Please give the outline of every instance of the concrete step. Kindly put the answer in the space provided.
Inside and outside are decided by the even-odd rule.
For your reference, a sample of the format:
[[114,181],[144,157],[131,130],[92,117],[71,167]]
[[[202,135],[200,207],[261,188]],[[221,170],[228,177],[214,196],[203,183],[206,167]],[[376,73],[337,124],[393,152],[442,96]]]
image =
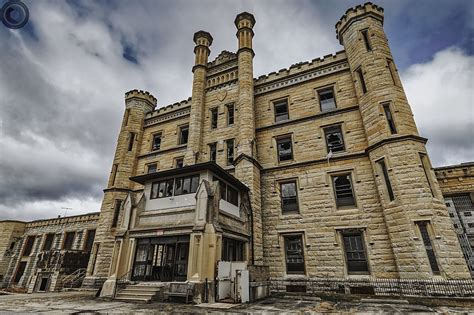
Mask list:
[[142,286],[138,286],[132,285],[134,286],[128,286],[121,290],[133,291],[137,291],[152,292],[158,292],[162,290],[162,287],[152,287]]
[[153,298],[155,294],[139,293],[122,292],[118,292],[120,293],[117,293],[116,297],[133,297],[140,298],[149,299]]
[[398,299],[385,299],[379,298],[381,299],[375,298],[364,298],[360,300],[362,303],[366,303],[385,304],[408,304],[410,303],[406,300]]
[[133,302],[137,302],[150,303],[151,301],[151,299],[143,298],[132,297],[124,296],[120,297],[118,295],[115,299],[115,300],[122,301]]

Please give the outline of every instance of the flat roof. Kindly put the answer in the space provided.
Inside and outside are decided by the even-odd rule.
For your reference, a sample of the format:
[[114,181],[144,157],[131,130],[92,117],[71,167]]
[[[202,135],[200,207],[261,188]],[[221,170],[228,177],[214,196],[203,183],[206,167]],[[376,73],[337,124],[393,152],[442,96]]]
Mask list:
[[461,168],[470,167],[474,166],[474,162],[467,162],[463,163],[452,165],[443,166],[439,167],[435,167],[434,170],[436,171],[440,170],[447,169]]
[[181,168],[175,168],[152,173],[136,176],[130,177],[130,180],[142,184],[142,185],[149,181],[156,180],[161,178],[174,176],[179,175],[184,175],[189,173],[203,171],[208,170],[237,188],[241,190],[248,191],[249,189],[246,185],[230,174],[224,169],[214,162],[211,161],[202,163],[185,166]]

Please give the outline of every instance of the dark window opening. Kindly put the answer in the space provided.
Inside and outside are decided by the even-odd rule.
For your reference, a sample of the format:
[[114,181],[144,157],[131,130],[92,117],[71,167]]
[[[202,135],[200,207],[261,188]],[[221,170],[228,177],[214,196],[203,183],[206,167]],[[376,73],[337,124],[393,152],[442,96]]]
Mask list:
[[151,163],[153,164],[148,164],[147,167],[147,172],[148,174],[153,173],[155,173],[157,170],[157,163]]
[[288,120],[289,119],[288,106],[288,101],[286,98],[285,100],[281,100],[274,103],[275,115],[275,122],[279,122],[281,121]]
[[280,184],[281,198],[282,213],[294,213],[299,211],[298,203],[297,190],[297,186],[295,181],[291,182],[283,183]]
[[231,139],[226,141],[227,153],[227,165],[232,165],[232,164],[234,160],[234,139]]
[[209,159],[210,161],[214,161],[215,163],[217,156],[217,143],[211,143],[213,144],[209,144],[209,150],[210,154]]
[[234,124],[235,111],[234,110],[234,104],[231,104],[227,105],[227,123],[229,126]]
[[386,161],[382,160],[378,162],[381,168],[385,183],[386,187],[389,197],[390,201],[393,201],[394,199],[394,195],[390,180],[386,166],[385,162]]
[[122,200],[117,199],[116,201],[115,199],[114,212],[112,223],[112,227],[116,227],[118,223],[118,220],[121,207],[122,203]]
[[45,238],[45,240],[42,251],[47,251],[51,250],[55,234],[47,234]]
[[321,111],[325,111],[329,110],[334,109],[336,108],[336,104],[334,94],[333,88],[329,88],[322,90],[318,91],[319,98]]
[[344,247],[347,265],[347,269],[349,274],[368,274],[369,272],[367,260],[364,248],[362,233],[358,232],[352,233],[344,233],[343,236]]
[[436,257],[434,251],[427,227],[427,222],[425,221],[418,221],[420,222],[416,222],[420,231],[420,232],[425,249],[427,254],[431,269],[434,275],[435,274],[440,274],[440,272]]
[[23,275],[26,268],[26,266],[27,262],[24,261],[19,263],[17,271],[14,278],[13,283],[18,283],[21,279]]
[[219,184],[220,198],[236,206],[238,206],[238,198],[239,192],[234,188],[215,177],[212,179],[219,182]]
[[348,173],[343,175],[335,176],[332,177],[333,183],[336,199],[336,203],[337,207],[350,206],[356,206],[353,190],[351,177]]
[[367,51],[371,51],[372,49],[369,39],[368,32],[368,30],[363,30],[361,31],[362,35]]
[[282,161],[293,160],[292,143],[291,136],[287,136],[287,137],[277,139],[278,158],[280,162]]
[[383,107],[384,111],[391,134],[396,134],[397,132],[395,124],[391,110],[389,104],[383,104]]
[[124,115],[124,125],[127,126],[128,124],[129,119],[130,109],[126,109]]
[[160,133],[161,134],[157,134],[153,135],[152,150],[153,151],[160,150],[161,146],[162,134]]
[[284,236],[285,249],[286,265],[286,270],[288,274],[304,274],[305,272],[304,254],[303,252],[302,235],[293,235],[291,236]]
[[92,250],[93,245],[95,237],[96,231],[97,230],[88,230],[86,236],[85,246],[84,247],[84,251],[89,252],[93,251]]
[[365,94],[367,91],[367,89],[363,74],[362,69],[360,69],[360,68],[356,70],[361,87],[362,91],[362,94]]
[[387,64],[393,84],[397,86],[396,73],[395,75],[396,70],[393,61],[389,59],[387,59]]
[[213,129],[217,128],[218,124],[218,110],[217,108],[213,108],[212,110],[211,108],[211,129]]
[[112,172],[111,185],[112,186],[116,185],[115,184],[116,175],[118,170],[118,164],[113,164]]
[[419,153],[420,158],[424,172],[426,180],[427,180],[430,191],[433,197],[434,197],[430,175],[429,176],[430,168],[428,159],[426,155],[422,153]]
[[189,127],[187,126],[181,126],[179,130],[179,143],[180,145],[185,144],[187,144],[188,140],[189,131]]
[[129,136],[129,138],[128,151],[132,151],[134,143],[135,137],[135,133],[130,133]]
[[454,228],[458,228],[458,225],[457,224],[453,224]]
[[334,127],[329,127],[324,129],[327,147],[327,152],[333,152],[333,153],[337,152],[341,152],[345,151],[345,147],[343,137],[341,126],[332,126]]
[[467,211],[462,214],[465,214],[463,215],[467,217],[470,216],[468,217],[472,216],[472,213],[470,211]]
[[9,249],[12,250],[13,250],[16,243],[15,242],[11,242]]
[[455,217],[454,213],[449,213],[450,217]]
[[30,255],[34,244],[35,238],[35,236],[28,236],[26,242],[23,252],[22,256],[28,256]]
[[174,179],[169,179],[162,181],[153,183],[151,188],[151,192],[150,199],[161,198],[182,195],[189,194],[197,192],[200,176],[198,175],[189,176],[181,177]]
[[176,158],[175,161],[175,168],[182,168],[184,165],[184,158]]
[[241,241],[223,237],[222,256],[222,261],[244,261],[244,254],[245,242]]
[[75,236],[76,233],[74,232],[66,232],[63,247],[64,250],[72,250]]
[[474,227],[474,223],[468,223],[468,227],[471,228],[473,228]]

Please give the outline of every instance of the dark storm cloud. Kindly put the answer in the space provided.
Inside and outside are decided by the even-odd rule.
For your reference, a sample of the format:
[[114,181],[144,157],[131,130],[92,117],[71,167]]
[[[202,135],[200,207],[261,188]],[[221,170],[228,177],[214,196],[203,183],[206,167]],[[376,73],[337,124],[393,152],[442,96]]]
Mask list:
[[[266,74],[302,61],[310,60],[342,49],[335,37],[334,24],[348,7],[362,2],[353,0],[342,2],[314,1],[132,1],[69,1],[51,0],[47,1],[25,1],[29,8],[31,20],[26,29],[15,31],[0,27],[0,148],[0,218],[32,219],[63,214],[62,207],[75,208],[67,214],[99,210],[102,192],[109,174],[124,106],[123,99],[124,92],[136,88],[148,90],[157,97],[160,107],[191,96],[192,64],[194,60],[192,34],[203,28],[214,36],[210,59],[214,58],[223,50],[236,51],[237,45],[233,20],[240,11],[250,11],[256,16],[254,76]],[[465,116],[460,119],[462,109],[472,104],[472,80],[462,80],[472,74],[468,70],[473,58],[464,51],[447,46],[463,46],[467,32],[473,28],[472,15],[468,1],[448,1],[432,6],[432,1],[380,1],[386,12],[385,26],[396,61],[403,76],[404,84],[421,133],[431,139],[428,146],[434,164],[457,163],[474,156],[472,150],[466,149],[467,141],[458,134],[470,130]],[[429,116],[433,112],[444,112],[453,92],[457,94],[457,115],[449,116],[447,125],[456,124],[457,128],[433,127],[443,115]],[[447,85],[441,80],[432,82],[430,77],[449,72],[452,84]],[[441,49],[442,53],[431,59],[435,52]]]

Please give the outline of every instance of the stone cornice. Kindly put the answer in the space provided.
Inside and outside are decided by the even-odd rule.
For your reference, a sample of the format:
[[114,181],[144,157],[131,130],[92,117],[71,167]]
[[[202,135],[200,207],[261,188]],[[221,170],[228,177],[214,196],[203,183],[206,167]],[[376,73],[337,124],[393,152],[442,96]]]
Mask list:
[[170,112],[154,117],[149,118],[145,120],[144,124],[144,128],[146,128],[163,122],[172,120],[188,116],[190,115],[191,107],[192,106],[188,106],[184,108],[183,108]]
[[259,162],[254,158],[250,156],[243,153],[242,153],[234,160],[232,164],[235,166],[242,160],[244,160],[244,159],[251,162],[253,164],[262,171],[263,168]]
[[367,147],[365,151],[368,153],[386,144],[396,142],[410,140],[420,142],[424,144],[428,141],[428,139],[415,135],[401,135],[403,136],[392,137],[381,140],[378,142]]
[[100,214],[100,212],[96,212],[92,213],[84,214],[79,215],[64,217],[48,219],[38,220],[27,222],[25,226],[27,228],[31,228],[43,226],[59,225],[62,224],[78,222],[97,221],[98,221]]
[[109,192],[129,192],[132,190],[130,189],[124,188],[110,187],[112,188],[107,188],[103,190],[104,193]]
[[246,51],[251,53],[253,58],[255,55],[255,54],[252,48],[246,47],[241,47],[243,48],[239,48],[237,52],[237,54],[240,54],[242,52],[246,52]]
[[185,145],[182,145],[167,149],[154,151],[141,155],[138,156],[139,159],[142,158],[148,157],[165,154],[165,153],[169,153],[175,151],[177,151],[188,148],[187,147],[186,143]]

